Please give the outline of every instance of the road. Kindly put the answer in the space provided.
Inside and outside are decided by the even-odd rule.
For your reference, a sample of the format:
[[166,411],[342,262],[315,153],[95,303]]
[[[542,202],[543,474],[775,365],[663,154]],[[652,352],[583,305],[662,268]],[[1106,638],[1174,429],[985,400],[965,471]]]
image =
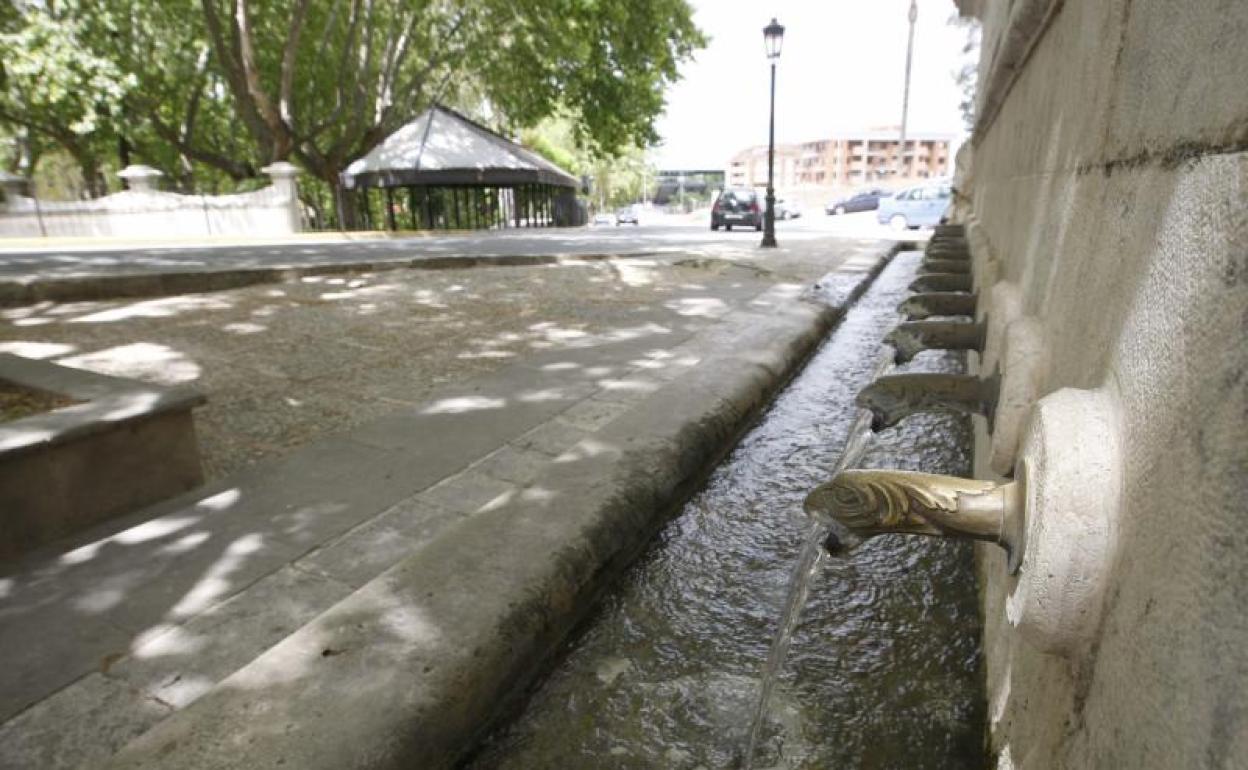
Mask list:
[[[134,274],[376,261],[456,256],[629,254],[673,252],[750,250],[757,246],[758,233],[748,230],[711,232],[703,215],[667,216],[658,213],[645,217],[639,226],[598,226],[545,230],[508,230],[344,241],[336,234],[326,234],[325,241],[306,236],[286,243],[229,244],[207,245],[192,243],[153,246],[114,244],[67,245],[60,243],[41,248],[22,250],[0,248],[0,280],[27,280],[36,278]],[[780,244],[838,236],[854,238],[915,238],[916,232],[897,233],[875,223],[874,211],[831,218],[820,213],[776,224]]]

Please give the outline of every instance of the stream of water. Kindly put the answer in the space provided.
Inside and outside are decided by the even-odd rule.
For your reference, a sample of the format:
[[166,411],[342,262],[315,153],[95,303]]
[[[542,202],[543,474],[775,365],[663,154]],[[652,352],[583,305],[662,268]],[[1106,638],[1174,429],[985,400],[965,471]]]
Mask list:
[[[753,762],[767,717],[775,684],[787,658],[789,646],[808,595],[810,584],[825,553],[824,543],[830,531],[830,526],[813,518],[808,522],[777,632],[764,667],[757,701],[751,722],[743,760],[743,770],[752,770]],[[851,426],[844,449],[829,477],[834,477],[843,470],[855,467],[864,456],[874,434],[871,428],[872,412],[860,408]],[[892,363],[892,349],[884,349],[870,379],[877,378],[888,370]]]
[[[865,541],[848,559],[825,559],[800,504],[810,488],[831,478],[841,463],[967,475],[969,432],[965,419],[939,415],[918,415],[868,441],[853,396],[878,373],[882,338],[897,319],[894,310],[917,266],[917,253],[896,257],[794,381],[624,578],[565,652],[560,665],[534,690],[521,716],[492,736],[468,766],[476,770],[554,768],[709,770],[741,766],[759,702],[763,716],[753,740],[755,770],[811,768],[905,768],[946,770],[982,767],[983,697],[979,673],[979,625],[968,543],[917,537],[881,537]],[[952,354],[926,351],[906,371],[959,371],[962,359]],[[814,579],[790,593],[791,578],[804,570]],[[793,628],[776,636],[787,602]]]

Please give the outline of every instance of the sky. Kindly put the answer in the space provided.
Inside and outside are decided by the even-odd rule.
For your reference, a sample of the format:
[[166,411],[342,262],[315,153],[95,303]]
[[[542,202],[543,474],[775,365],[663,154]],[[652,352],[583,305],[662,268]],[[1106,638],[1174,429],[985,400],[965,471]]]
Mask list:
[[[667,109],[656,125],[663,142],[654,154],[659,169],[722,168],[736,151],[767,142],[769,71],[761,32],[773,16],[786,27],[777,73],[776,140],[779,144],[823,138],[836,131],[900,125],[910,0],[690,0],[698,26],[711,37],[709,44],[682,67],[682,79],[667,90]],[[918,0],[908,130],[965,134],[957,104],[962,98],[952,76],[960,64],[966,32],[947,23],[956,11],[953,0]]]

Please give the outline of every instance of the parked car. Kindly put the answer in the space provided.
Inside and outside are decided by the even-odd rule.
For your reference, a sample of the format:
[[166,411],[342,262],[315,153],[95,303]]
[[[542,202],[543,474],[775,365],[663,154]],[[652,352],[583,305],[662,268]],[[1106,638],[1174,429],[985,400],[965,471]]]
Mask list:
[[826,215],[839,215],[847,213],[874,210],[878,208],[880,200],[891,195],[885,190],[876,188],[861,191],[847,197],[830,202],[825,208]]
[[615,217],[611,214],[607,212],[600,212],[595,214],[592,220],[592,225],[598,226],[599,225],[610,225],[615,223]]
[[889,198],[881,199],[877,210],[877,221],[882,224],[889,224],[893,229],[902,230],[909,228],[933,226],[939,223],[950,203],[951,195],[951,184],[947,181],[930,183],[905,189]]
[[775,202],[775,217],[779,220],[785,220],[793,218],[799,218],[802,213],[797,203],[778,198]]
[[717,230],[723,225],[729,232],[734,225],[752,227],[756,230],[762,231],[763,221],[762,197],[755,190],[744,188],[727,189],[720,193],[712,207],[711,230]]
[[635,226],[639,224],[639,219],[635,210],[630,207],[625,207],[617,211],[615,217],[615,223],[617,226],[623,224],[631,224]]

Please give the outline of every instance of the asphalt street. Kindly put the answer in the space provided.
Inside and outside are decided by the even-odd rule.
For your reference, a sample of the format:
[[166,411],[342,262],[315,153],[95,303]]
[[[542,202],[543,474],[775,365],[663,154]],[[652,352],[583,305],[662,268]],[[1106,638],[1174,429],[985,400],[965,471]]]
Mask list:
[[[653,214],[636,226],[599,226],[545,230],[508,230],[346,241],[331,233],[322,242],[305,235],[288,243],[205,245],[196,243],[150,246],[55,243],[43,248],[5,249],[0,242],[0,280],[134,274],[383,261],[454,256],[611,255],[707,251],[714,252],[751,250],[757,247],[759,234],[752,230],[712,232],[701,216],[673,217]],[[921,232],[897,233],[875,223],[873,211],[831,218],[819,211],[795,220],[777,222],[777,233],[781,243],[839,236],[854,238],[913,238]]]

